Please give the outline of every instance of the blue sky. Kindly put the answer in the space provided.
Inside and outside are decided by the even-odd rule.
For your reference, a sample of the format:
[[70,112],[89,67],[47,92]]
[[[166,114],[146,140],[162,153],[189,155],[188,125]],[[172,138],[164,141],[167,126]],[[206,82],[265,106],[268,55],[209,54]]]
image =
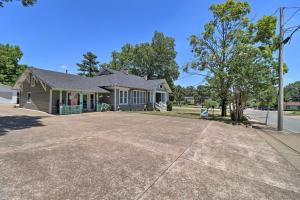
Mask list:
[[[22,7],[18,1],[5,4],[5,8],[0,8],[0,43],[8,43],[20,46],[24,54],[21,63],[46,69],[65,71],[62,66],[66,66],[71,73],[77,73],[76,63],[81,61],[83,52],[92,51],[97,55],[100,62],[109,62],[112,50],[118,50],[126,43],[133,44],[150,41],[155,30],[163,32],[168,36],[172,37],[176,40],[177,60],[180,67],[192,59],[188,38],[192,34],[202,33],[204,24],[210,20],[211,14],[208,9],[211,4],[223,2],[219,0],[146,0],[69,0],[39,0],[35,6],[28,8]],[[285,76],[285,84],[300,80],[300,31],[294,35],[290,45],[285,46],[284,57],[290,71]],[[300,6],[300,0],[250,0],[249,2],[252,8],[251,17],[257,19],[264,15],[271,15],[279,6]],[[196,76],[189,76],[181,71],[180,79],[175,83],[185,86],[198,84],[202,81],[202,77]],[[291,26],[300,24],[300,12],[286,25]],[[286,13],[286,19],[295,11],[290,9]]]

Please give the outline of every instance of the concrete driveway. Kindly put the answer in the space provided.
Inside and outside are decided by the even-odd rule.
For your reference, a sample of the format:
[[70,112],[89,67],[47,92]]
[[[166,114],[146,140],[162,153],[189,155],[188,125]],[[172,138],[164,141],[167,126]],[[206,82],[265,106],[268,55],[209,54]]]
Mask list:
[[88,113],[79,115],[59,116],[52,116],[38,112],[0,106],[0,171],[0,199],[300,199],[300,173],[294,168],[257,134],[256,130],[239,126],[234,126],[222,123],[171,117],[165,117],[132,113]]

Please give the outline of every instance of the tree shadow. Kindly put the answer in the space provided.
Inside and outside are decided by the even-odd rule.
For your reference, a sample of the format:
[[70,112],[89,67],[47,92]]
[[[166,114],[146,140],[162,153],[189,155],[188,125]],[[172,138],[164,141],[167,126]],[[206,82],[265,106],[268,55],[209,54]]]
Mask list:
[[10,131],[15,130],[25,129],[33,127],[44,126],[40,120],[43,118],[40,116],[1,116],[0,119],[0,136],[2,136],[6,134]]

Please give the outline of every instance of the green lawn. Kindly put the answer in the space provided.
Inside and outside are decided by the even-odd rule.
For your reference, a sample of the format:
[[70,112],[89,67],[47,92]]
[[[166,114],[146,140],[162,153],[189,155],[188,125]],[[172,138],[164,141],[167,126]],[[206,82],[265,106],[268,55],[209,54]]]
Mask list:
[[[196,119],[200,119],[200,111],[201,107],[193,106],[184,106],[180,107],[176,106],[173,106],[173,110],[171,111],[164,112],[154,111],[146,111],[141,113],[145,114],[156,115],[164,116],[168,116],[179,117]],[[220,109],[214,109],[214,111],[211,110],[213,109],[209,109],[209,119],[217,120],[222,121],[231,121],[229,117],[223,118],[219,115],[221,115],[221,113]]]
[[285,115],[296,116],[300,116],[300,111],[289,111],[285,113],[287,114]]

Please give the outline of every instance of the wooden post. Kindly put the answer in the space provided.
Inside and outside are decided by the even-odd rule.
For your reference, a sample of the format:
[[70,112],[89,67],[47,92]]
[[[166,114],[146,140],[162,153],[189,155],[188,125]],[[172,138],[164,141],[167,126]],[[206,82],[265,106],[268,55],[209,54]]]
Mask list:
[[99,109],[98,111],[99,98],[99,93],[96,93],[96,102],[95,100],[96,104],[96,110],[98,113]]
[[117,106],[116,108],[117,105],[116,106],[117,99],[117,93],[116,86],[114,86],[114,110],[115,112],[117,110]]
[[81,91],[80,93],[80,113],[82,113],[83,109],[83,95]]
[[52,89],[50,89],[49,100],[49,114],[52,114]]
[[154,93],[156,93],[155,89],[152,93],[152,97],[153,109],[155,108],[155,98],[156,94]]
[[62,92],[60,89],[59,94],[59,113],[61,116],[62,112]]
[[283,44],[284,36],[284,9],[282,6],[280,9],[280,23],[279,48],[279,55],[278,59],[279,67],[279,81],[278,88],[279,86],[278,93],[278,110],[277,125],[277,129],[278,131],[282,131],[283,129],[283,105],[284,97],[283,78],[283,52],[284,42]]

